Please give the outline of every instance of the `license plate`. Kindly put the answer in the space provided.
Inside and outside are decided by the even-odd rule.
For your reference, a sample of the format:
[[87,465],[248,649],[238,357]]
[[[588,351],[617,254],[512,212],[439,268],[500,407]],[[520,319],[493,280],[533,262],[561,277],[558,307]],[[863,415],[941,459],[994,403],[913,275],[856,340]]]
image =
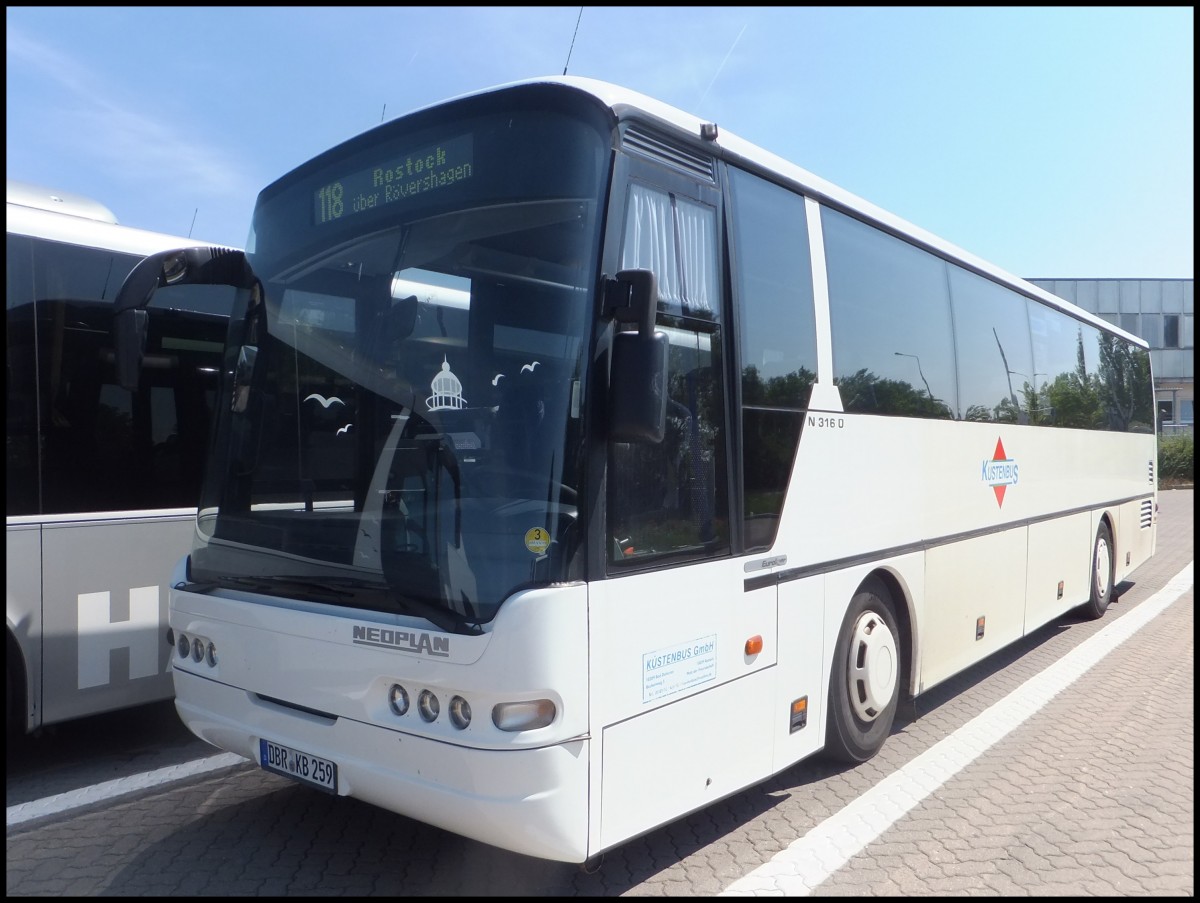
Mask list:
[[337,793],[337,767],[335,763],[313,755],[293,749],[265,739],[260,739],[260,764],[263,769],[286,776],[331,793]]

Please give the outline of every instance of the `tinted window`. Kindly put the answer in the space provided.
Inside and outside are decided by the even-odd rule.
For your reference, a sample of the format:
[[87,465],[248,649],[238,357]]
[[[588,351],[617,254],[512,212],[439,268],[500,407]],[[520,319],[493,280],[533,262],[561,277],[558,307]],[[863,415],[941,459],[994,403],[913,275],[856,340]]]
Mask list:
[[7,292],[6,336],[6,511],[9,516],[36,514],[40,510],[38,416],[36,373],[36,351],[33,310],[32,259],[33,250],[31,238],[9,234],[7,238],[6,288]]
[[1152,432],[1154,428],[1152,407],[1153,395],[1149,352],[1114,335],[1097,333],[1099,365],[1100,401],[1103,413],[1102,426],[1109,430],[1131,432]]
[[840,213],[822,207],[822,222],[828,274],[834,372],[846,411],[918,417],[950,418],[957,409],[953,341],[945,262],[916,247]]
[[949,266],[959,380],[959,417],[964,420],[1027,423],[1036,392],[1025,297],[989,280],[955,266]]
[[730,214],[735,297],[739,312],[742,410],[742,444],[745,544],[750,549],[769,546],[775,535],[783,503],[816,370],[816,348],[811,269],[804,197],[745,173],[731,169],[732,210]]
[[1039,381],[1037,403],[1033,411],[1033,422],[1051,426],[1092,429],[1103,428],[1100,388],[1096,364],[1098,357],[1098,331],[1061,311],[1028,301],[1035,370]]
[[636,565],[666,555],[689,558],[728,552],[728,503],[726,485],[724,403],[715,209],[671,192],[633,184],[630,194],[621,260],[623,268],[647,267],[655,271],[660,293],[657,327],[669,338],[667,425],[665,441],[657,444],[612,443],[610,457],[609,497],[610,559],[614,564]]
[[[226,323],[225,317],[158,309],[152,312],[140,388],[135,394],[118,386],[112,362],[112,298],[138,257],[9,235],[7,328],[9,358],[8,515],[51,514],[196,506]],[[231,289],[209,289],[229,299]]]
[[1168,348],[1176,348],[1180,347],[1179,315],[1168,314],[1163,316],[1163,347]]

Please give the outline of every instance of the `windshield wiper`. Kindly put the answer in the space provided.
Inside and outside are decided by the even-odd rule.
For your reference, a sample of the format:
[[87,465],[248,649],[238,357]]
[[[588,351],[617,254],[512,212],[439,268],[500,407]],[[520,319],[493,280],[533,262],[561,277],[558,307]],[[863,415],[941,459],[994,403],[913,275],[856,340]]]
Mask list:
[[266,595],[279,596],[302,593],[301,598],[308,596],[325,596],[338,602],[355,596],[354,588],[365,589],[377,588],[357,581],[343,582],[337,579],[323,578],[319,580],[290,576],[273,576],[257,577],[223,576],[219,581],[221,586],[251,591]]
[[470,619],[455,610],[410,596],[406,596],[393,590],[392,596],[401,612],[425,618],[444,631],[458,634],[473,635],[480,635],[484,632],[477,620]]
[[400,612],[424,618],[446,632],[469,635],[480,635],[484,632],[477,619],[472,619],[451,608],[401,593],[392,586],[366,582],[356,578],[342,577],[325,577],[320,584],[313,584],[323,590],[348,596],[354,594],[338,587],[373,591],[392,600]]

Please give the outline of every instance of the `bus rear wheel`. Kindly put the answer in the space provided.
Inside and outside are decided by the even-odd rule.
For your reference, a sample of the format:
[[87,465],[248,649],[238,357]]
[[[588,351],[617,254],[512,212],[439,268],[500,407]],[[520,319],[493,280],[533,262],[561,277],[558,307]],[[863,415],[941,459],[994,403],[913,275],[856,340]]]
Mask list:
[[831,670],[825,753],[830,758],[841,762],[860,763],[874,756],[890,734],[898,703],[901,667],[900,635],[890,593],[882,580],[873,577],[864,582],[852,599],[840,630]]
[[1112,600],[1114,589],[1114,552],[1111,531],[1106,522],[1102,521],[1098,529],[1094,545],[1091,576],[1089,601],[1080,608],[1085,617],[1092,619],[1101,619]]

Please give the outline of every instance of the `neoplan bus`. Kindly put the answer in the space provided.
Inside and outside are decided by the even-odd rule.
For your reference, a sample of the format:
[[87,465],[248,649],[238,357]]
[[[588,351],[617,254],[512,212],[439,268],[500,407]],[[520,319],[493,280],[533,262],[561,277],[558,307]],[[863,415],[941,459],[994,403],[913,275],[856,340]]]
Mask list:
[[21,733],[73,718],[170,698],[173,692],[167,634],[167,580],[177,559],[190,545],[233,289],[195,285],[172,296],[183,310],[149,310],[145,384],[134,394],[120,387],[114,369],[112,334],[115,296],[128,272],[147,255],[189,240],[121,226],[107,207],[87,198],[9,180],[7,188],[6,672],[7,730]]
[[192,549],[172,579],[176,709],[197,736],[319,790],[355,797],[503,849],[577,863],[822,752],[855,763],[874,756],[891,731],[897,706],[1070,610],[1101,617],[1121,580],[1154,553],[1156,505],[1154,403],[1145,342],[699,119],[614,85],[557,77],[471,94],[385,123],[316,157],[262,190],[242,262],[190,251],[150,260],[118,306],[132,314],[155,285],[224,279],[239,287],[223,363],[225,378]]

